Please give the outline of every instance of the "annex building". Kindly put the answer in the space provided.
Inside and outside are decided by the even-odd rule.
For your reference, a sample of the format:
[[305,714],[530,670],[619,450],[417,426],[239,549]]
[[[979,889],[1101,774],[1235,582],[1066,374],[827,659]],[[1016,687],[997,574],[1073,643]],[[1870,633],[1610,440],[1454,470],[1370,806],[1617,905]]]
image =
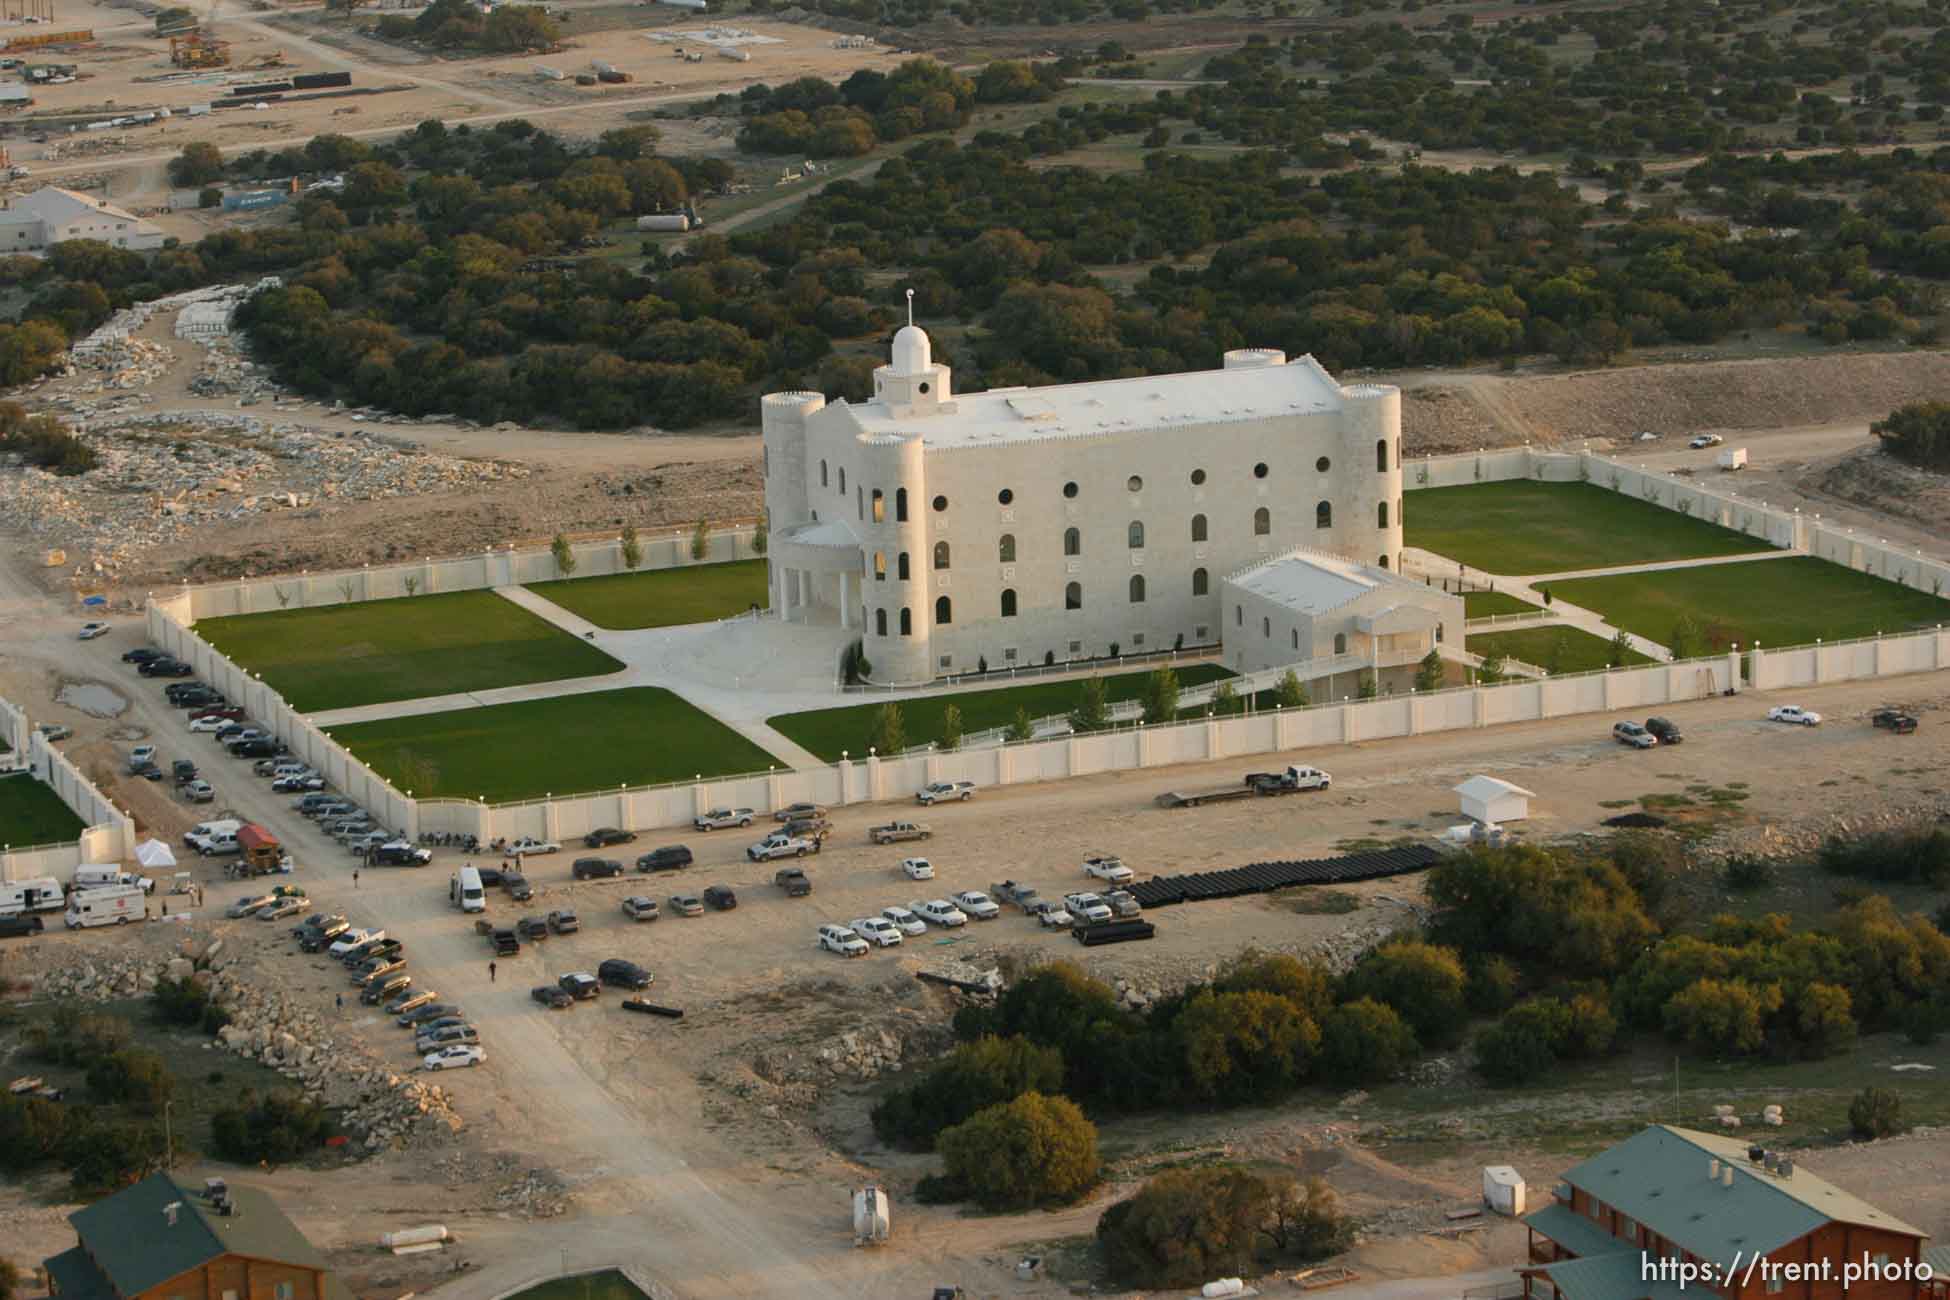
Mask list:
[[[858,629],[876,681],[917,683],[946,673],[1233,642],[1226,579],[1300,548],[1335,574],[1397,572],[1403,547],[1399,389],[1340,385],[1315,360],[1262,349],[1230,351],[1221,370],[956,395],[949,366],[934,361],[926,332],[910,324],[895,334],[890,361],[876,370],[873,398],[857,405],[800,391],[762,398],[772,607],[789,620]],[[1362,607],[1382,645],[1411,631],[1382,598]],[[1305,640],[1317,652],[1351,630],[1310,614]],[[1280,622],[1286,662],[1295,660],[1296,623]],[[1373,583],[1397,594],[1419,584]]]
[[[1657,1124],[1566,1171],[1550,1205],[1528,1216],[1530,1265],[1520,1269],[1528,1300],[1767,1300],[1925,1300],[1941,1293],[1919,1275],[1918,1264],[1946,1262],[1941,1251],[1925,1250],[1926,1233],[1797,1166],[1792,1159],[1740,1140]],[[1675,1265],[1711,1267],[1681,1286]],[[1844,1291],[1844,1263],[1862,1270]]]
[[56,186],[45,186],[33,192],[13,198],[0,207],[0,254],[43,253],[50,245],[70,240],[89,239],[132,251],[148,251],[162,248],[166,238],[161,228],[97,197]]

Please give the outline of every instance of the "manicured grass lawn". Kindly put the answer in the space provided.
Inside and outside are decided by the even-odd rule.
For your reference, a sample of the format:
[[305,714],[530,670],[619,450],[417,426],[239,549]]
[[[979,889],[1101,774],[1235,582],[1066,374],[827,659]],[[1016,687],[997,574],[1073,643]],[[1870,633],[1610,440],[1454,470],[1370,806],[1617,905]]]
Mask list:
[[1470,619],[1502,615],[1527,614],[1539,611],[1540,607],[1502,592],[1473,591],[1464,593],[1466,618]]
[[[1604,668],[1609,665],[1610,643],[1605,639],[1579,629],[1567,627],[1542,627],[1469,635],[1466,640],[1467,650],[1488,656],[1498,650],[1508,657],[1539,666],[1555,674],[1571,673]],[[1635,651],[1627,651],[1627,666],[1654,662],[1651,658]],[[1559,636],[1565,638],[1561,657],[1556,648]]]
[[516,1294],[509,1300],[649,1300],[645,1293],[629,1281],[620,1271],[608,1270],[592,1274],[551,1279]]
[[416,796],[479,798],[500,802],[690,779],[697,774],[712,776],[763,771],[778,759],[666,689],[631,688],[356,724],[332,729],[333,737],[403,790],[411,788]]
[[[907,742],[916,746],[940,739],[944,711],[950,703],[961,708],[964,732],[971,733],[1011,723],[1019,707],[1027,709],[1032,719],[1067,712],[1076,705],[1083,682],[1078,679],[901,700]],[[823,759],[838,761],[845,750],[856,756],[865,756],[879,703],[864,704],[774,716],[767,721],[781,733]],[[1104,678],[1109,702],[1141,698],[1149,669]],[[1217,664],[1197,663],[1176,668],[1181,687],[1190,687],[1235,675]]]
[[1404,506],[1407,543],[1493,574],[1529,575],[1770,550],[1765,542],[1588,483],[1558,484],[1513,480],[1448,488],[1423,489],[1409,493]]
[[0,778],[0,843],[19,848],[72,840],[85,828],[83,822],[62,801],[53,789],[32,775],[22,774]]
[[1681,617],[1689,613],[1710,629],[1718,625],[1729,641],[1780,647],[1910,630],[1950,619],[1950,603],[1925,592],[1918,592],[1810,556],[1575,580],[1553,584],[1554,596],[1602,614],[1609,622],[1655,641],[1666,642]]
[[195,630],[241,666],[257,672],[296,708],[307,712],[604,674],[623,667],[618,660],[490,591],[468,591],[201,620]]
[[551,581],[529,585],[529,590],[604,629],[623,630],[701,623],[744,612],[755,602],[761,609],[769,605],[765,560],[750,560],[682,568]]

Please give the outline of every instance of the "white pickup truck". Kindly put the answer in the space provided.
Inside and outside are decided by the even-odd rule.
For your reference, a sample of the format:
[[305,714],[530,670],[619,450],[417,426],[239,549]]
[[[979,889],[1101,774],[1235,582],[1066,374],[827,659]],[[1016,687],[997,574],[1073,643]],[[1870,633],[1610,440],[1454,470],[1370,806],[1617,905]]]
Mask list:
[[816,854],[820,851],[820,842],[817,838],[792,836],[782,832],[775,832],[747,849],[747,857],[754,862],[762,862],[784,857],[804,856],[809,853]]
[[972,797],[976,789],[975,783],[971,781],[957,781],[930,783],[916,793],[917,802],[924,806],[930,806],[939,802],[954,800],[966,801]]
[[1134,872],[1117,857],[1109,855],[1094,855],[1084,860],[1083,869],[1086,875],[1116,885],[1126,884],[1134,880]]

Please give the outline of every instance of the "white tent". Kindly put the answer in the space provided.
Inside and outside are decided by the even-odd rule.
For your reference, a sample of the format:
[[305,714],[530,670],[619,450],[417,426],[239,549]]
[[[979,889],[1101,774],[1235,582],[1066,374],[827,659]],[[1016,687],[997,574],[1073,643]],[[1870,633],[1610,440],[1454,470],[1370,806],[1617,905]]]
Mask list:
[[159,839],[152,838],[139,844],[136,850],[136,860],[143,868],[156,869],[174,867],[178,862],[169,846]]
[[1461,797],[1461,813],[1483,823],[1493,823],[1525,820],[1528,815],[1528,800],[1535,796],[1532,792],[1505,781],[1479,774],[1452,789]]

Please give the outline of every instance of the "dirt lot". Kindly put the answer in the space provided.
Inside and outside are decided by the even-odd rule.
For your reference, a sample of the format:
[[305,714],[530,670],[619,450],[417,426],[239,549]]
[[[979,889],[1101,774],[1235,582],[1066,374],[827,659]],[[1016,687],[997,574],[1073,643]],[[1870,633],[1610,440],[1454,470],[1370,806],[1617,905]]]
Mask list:
[[[28,584],[0,585],[0,694],[70,723],[83,761],[112,762],[122,743],[147,736],[163,750],[216,764],[221,803],[267,823],[298,848],[303,878],[321,905],[405,936],[421,983],[462,1002],[484,1029],[486,1067],[446,1079],[469,1129],[452,1152],[389,1154],[352,1172],[285,1171],[265,1176],[298,1218],[357,1284],[425,1288],[428,1267],[376,1259],[367,1242],[399,1222],[437,1219],[456,1229],[471,1268],[443,1294],[483,1297],[551,1268],[562,1248],[578,1263],[636,1262],[684,1295],[904,1295],[955,1281],[981,1294],[1058,1294],[1055,1284],[1017,1285],[1007,1277],[1018,1252],[1088,1232],[1102,1206],[1162,1158],[1212,1150],[1267,1156],[1323,1172],[1371,1220],[1368,1276],[1471,1269],[1514,1257],[1508,1229],[1487,1243],[1431,1243],[1415,1234],[1467,1195],[1484,1150],[1463,1143],[1451,1158],[1408,1168],[1357,1139],[1374,1114],[1311,1098],[1275,1113],[1163,1118],[1118,1125],[1110,1139],[1119,1177],[1090,1203],[1055,1215],[965,1217],[911,1203],[912,1179],[929,1163],[876,1150],[864,1126],[867,1086],[835,1071],[820,1054],[838,1032],[894,1035],[908,1060],[938,1049],[946,995],[922,988],[910,973],[925,959],[1071,956],[1105,977],[1140,986],[1172,985],[1246,944],[1304,949],[1405,917],[1418,886],[1410,879],[1355,890],[1363,905],[1348,915],[1298,914],[1277,900],[1246,899],[1161,909],[1154,943],[1085,952],[1016,916],[850,963],[813,948],[814,928],[923,893],[895,874],[899,851],[868,847],[864,827],[897,811],[887,806],[841,810],[831,850],[808,863],[817,891],[810,899],[786,900],[743,858],[744,833],[682,836],[700,864],[673,879],[570,885],[570,852],[530,863],[542,891],[532,904],[513,908],[496,900],[494,916],[574,906],[585,924],[501,964],[490,980],[485,949],[444,899],[448,871],[460,860],[443,851],[428,870],[363,873],[355,888],[348,858],[160,706],[160,690],[115,661],[140,633],[132,620],[100,642],[74,643],[67,625]],[[1477,770],[1509,777],[1539,793],[1526,834],[1547,838],[1592,828],[1606,803],[1695,783],[1752,782],[1749,799],[1728,817],[1744,825],[1940,803],[1950,678],[1836,687],[1804,695],[1831,724],[1791,735],[1758,720],[1769,697],[1711,700],[1670,709],[1689,743],[1642,756],[1611,744],[1589,718],[1361,746],[1304,756],[1335,772],[1328,794],[1171,812],[1154,808],[1158,791],[1237,780],[1238,762],[985,792],[974,804],[935,811],[933,896],[1011,876],[1053,890],[1083,886],[1077,862],[1087,850],[1121,852],[1141,873],[1315,855],[1357,842],[1427,832],[1455,822],[1449,786]],[[611,955],[632,956],[656,971],[658,1000],[686,1008],[681,1024],[626,1015],[605,1003],[548,1014],[527,999],[528,986]],[[1950,1150],[1940,1138],[1903,1144],[1861,1183],[1893,1205],[1930,1207]],[[846,1187],[874,1171],[892,1185],[900,1208],[895,1248],[856,1252],[849,1241],[844,1209]],[[664,896],[677,889],[731,883],[741,893],[734,913],[628,923],[616,902],[627,889]],[[263,979],[323,1000],[336,988],[317,959],[299,958],[250,921],[229,926],[240,947],[262,948]],[[48,702],[62,681],[97,680],[124,692],[129,708],[110,721]],[[11,968],[121,941],[107,934],[52,935],[6,950]],[[1916,737],[1875,733],[1861,720],[1891,695],[1920,712],[1924,729]],[[24,1258],[66,1244],[59,1218],[35,1205],[15,1248]],[[349,1032],[407,1066],[402,1034],[376,1016],[346,1012]],[[154,829],[173,831],[190,814],[153,786],[124,792]],[[1869,1175],[1850,1152],[1823,1153],[1816,1167]],[[1561,1152],[1519,1152],[1527,1173],[1569,1160]],[[213,902],[240,891],[198,864]]]

